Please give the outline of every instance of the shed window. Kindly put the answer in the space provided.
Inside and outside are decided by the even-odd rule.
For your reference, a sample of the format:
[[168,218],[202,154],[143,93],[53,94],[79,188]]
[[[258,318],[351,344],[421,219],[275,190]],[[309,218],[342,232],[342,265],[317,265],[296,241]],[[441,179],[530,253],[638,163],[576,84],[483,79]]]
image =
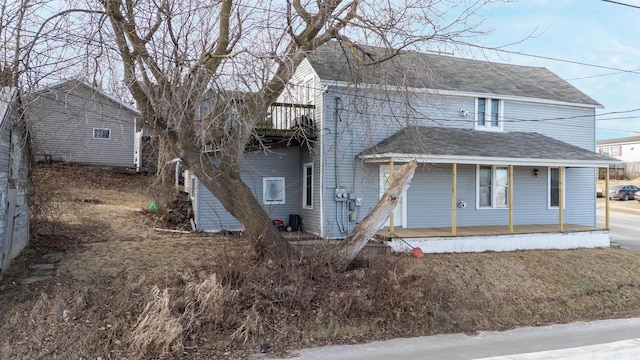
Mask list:
[[105,128],[93,128],[93,138],[96,139],[111,139],[111,129]]

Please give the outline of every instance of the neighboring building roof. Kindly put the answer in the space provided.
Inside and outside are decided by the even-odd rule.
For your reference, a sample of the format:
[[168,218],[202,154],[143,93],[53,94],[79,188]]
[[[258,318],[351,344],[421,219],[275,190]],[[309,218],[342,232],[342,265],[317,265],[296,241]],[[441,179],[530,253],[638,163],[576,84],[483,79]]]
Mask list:
[[32,92],[34,94],[42,93],[66,86],[75,87],[81,86],[86,88],[91,91],[95,92],[103,96],[117,104],[139,115],[141,114],[141,111],[130,105],[105,92],[99,88],[95,87],[88,83],[77,79],[69,79],[53,83],[49,85]]
[[18,98],[19,93],[17,87],[0,87],[0,132],[4,127],[10,111],[12,105]]
[[634,143],[640,143],[640,136],[632,136],[630,137],[614,138],[599,140],[596,141],[596,145],[609,145],[613,144]]
[[[319,47],[307,56],[311,65],[322,80],[345,82],[351,84],[369,84],[418,88],[443,91],[458,92],[539,99],[557,102],[602,107],[602,105],[550,71],[546,68],[514,65],[417,52],[404,52],[378,65],[362,66],[347,49],[343,49],[338,41],[331,41]],[[382,48],[364,47],[369,51],[376,54],[384,54],[386,50]]]
[[521,132],[495,132],[443,127],[410,126],[385,139],[376,145],[361,152],[358,156],[370,162],[380,162],[392,160],[408,160],[416,157],[419,162],[436,163],[484,164],[532,166],[558,166],[591,167],[607,166],[611,163],[619,163],[620,161],[537,133]]

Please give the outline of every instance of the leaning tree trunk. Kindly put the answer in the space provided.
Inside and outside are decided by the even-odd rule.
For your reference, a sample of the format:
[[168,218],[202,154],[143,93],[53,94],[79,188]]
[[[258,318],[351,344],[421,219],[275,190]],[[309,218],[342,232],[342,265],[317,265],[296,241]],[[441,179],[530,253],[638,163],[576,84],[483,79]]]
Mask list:
[[373,209],[353,230],[339,245],[335,254],[334,263],[334,268],[338,271],[344,271],[367,243],[383,225],[397,206],[400,196],[408,187],[417,167],[417,161],[414,159],[402,166],[397,173],[393,175],[393,182]]
[[258,257],[262,259],[266,258],[279,262],[284,262],[290,259],[295,252],[293,248],[273,224],[269,216],[250,189],[242,180],[239,171],[226,167],[214,170],[213,166],[207,171],[201,166],[193,166],[192,169],[198,178],[213,194],[230,214],[234,216],[244,227],[244,232],[249,238]]

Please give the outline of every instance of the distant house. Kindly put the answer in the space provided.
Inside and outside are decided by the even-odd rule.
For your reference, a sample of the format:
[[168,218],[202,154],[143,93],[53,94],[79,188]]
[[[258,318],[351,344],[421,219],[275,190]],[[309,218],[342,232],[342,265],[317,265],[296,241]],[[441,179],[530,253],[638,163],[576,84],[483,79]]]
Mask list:
[[25,105],[25,111],[30,125],[36,159],[69,162],[93,165],[117,167],[135,167],[135,145],[136,119],[140,117],[139,111],[87,83],[77,80],[68,80],[54,84],[30,94]]
[[596,142],[597,152],[601,154],[613,157],[622,161],[622,163],[615,165],[616,170],[615,174],[619,176],[623,176],[627,178],[634,178],[640,176],[640,136],[632,136],[630,137],[614,138],[599,140]]
[[0,91],[0,275],[9,267],[10,263],[28,243],[29,237],[29,187],[30,151],[29,136],[22,112],[22,106],[19,92],[16,88],[2,87]]
[[[343,239],[374,207],[401,165],[415,158],[419,164],[410,186],[387,223],[377,234],[395,250],[409,249],[405,242],[429,252],[442,252],[591,247],[609,246],[608,231],[596,225],[595,170],[618,161],[595,152],[595,110],[602,105],[545,68],[513,65],[408,51],[378,65],[363,66],[337,42],[329,42],[308,54],[268,116],[270,133],[257,129],[264,143],[273,138],[268,151],[248,152],[242,165],[242,178],[272,218],[292,222],[294,232],[301,221],[303,230],[326,239]],[[204,231],[239,230],[243,227],[200,182],[193,178],[186,183],[193,199],[196,227]],[[305,123],[305,141],[277,141],[277,130],[285,140],[297,126]],[[370,53],[383,53],[385,49],[366,47]]]

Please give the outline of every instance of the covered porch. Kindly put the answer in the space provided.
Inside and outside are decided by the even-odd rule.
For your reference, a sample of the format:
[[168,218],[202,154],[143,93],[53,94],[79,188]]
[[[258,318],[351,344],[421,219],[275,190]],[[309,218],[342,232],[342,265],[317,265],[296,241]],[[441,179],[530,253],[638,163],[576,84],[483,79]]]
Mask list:
[[[425,252],[458,252],[507,251],[529,249],[561,249],[609,246],[609,204],[606,198],[606,224],[604,228],[593,226],[588,226],[589,220],[581,224],[565,222],[565,168],[609,168],[609,164],[617,160],[535,133],[486,133],[468,130],[425,127],[408,127],[359,155],[367,163],[376,163],[387,166],[391,175],[394,168],[415,158],[419,163],[450,167],[450,219],[449,226],[427,227],[414,226],[410,227],[397,222],[392,215],[387,226],[377,232],[376,238],[388,244],[395,251],[407,251],[414,247],[419,247]],[[477,166],[478,171],[483,166],[501,167],[506,175],[500,206],[502,210],[500,224],[486,225],[479,224],[459,226],[459,212],[468,206],[458,197],[458,165]],[[545,211],[556,211],[556,221],[534,224],[514,221],[514,200],[520,195],[513,189],[518,187],[518,182],[514,180],[514,169],[532,168],[533,176],[538,177],[538,168],[554,168],[556,188],[553,196],[556,202]],[[484,211],[478,197],[467,211]],[[547,199],[547,192],[539,194],[539,198]],[[595,186],[594,182],[593,207],[595,211]],[[393,175],[388,181],[393,183]]]
[[396,252],[410,251],[412,247],[419,247],[425,253],[474,252],[493,251],[509,251],[535,249],[561,249],[606,247],[610,245],[608,230],[600,228],[573,224],[564,224],[563,230],[559,231],[558,224],[542,224],[538,225],[515,225],[511,228],[507,226],[467,226],[457,227],[455,236],[451,227],[428,228],[414,228],[406,229],[396,227],[394,232],[390,233],[389,229],[381,229],[376,235],[376,239],[389,246]]

